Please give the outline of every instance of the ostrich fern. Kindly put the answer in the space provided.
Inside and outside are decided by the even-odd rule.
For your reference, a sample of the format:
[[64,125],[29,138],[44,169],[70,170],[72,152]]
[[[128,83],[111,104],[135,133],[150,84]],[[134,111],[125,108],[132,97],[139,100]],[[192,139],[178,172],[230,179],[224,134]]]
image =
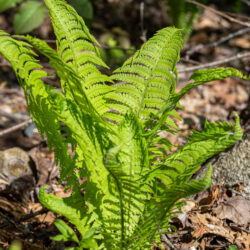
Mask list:
[[[175,87],[178,80],[176,65],[179,59],[182,43],[181,30],[169,27],[162,29],[110,76],[104,75],[99,71],[99,67],[107,67],[100,57],[99,44],[89,32],[81,17],[77,15],[76,11],[63,0],[44,0],[49,10],[57,41],[57,52],[43,41],[29,36],[15,38],[2,31],[0,33],[0,53],[10,62],[25,93],[27,103],[30,113],[42,135],[46,134],[49,147],[54,150],[56,161],[60,163],[60,181],[67,180],[67,188],[73,187],[71,197],[62,198],[46,193],[46,187],[41,188],[39,196],[40,202],[49,209],[68,218],[81,234],[80,240],[73,231],[62,219],[54,222],[62,234],[53,238],[54,240],[73,241],[78,244],[78,249],[86,248],[95,249],[151,249],[153,243],[160,243],[160,229],[163,234],[167,230],[169,218],[173,217],[172,208],[179,204],[179,199],[201,191],[211,184],[211,167],[203,179],[190,182],[190,178],[200,165],[213,155],[225,149],[239,139],[242,134],[237,115],[234,127],[224,122],[212,123],[206,122],[204,131],[193,131],[186,144],[173,154],[167,154],[165,149],[171,149],[171,143],[166,139],[159,136],[160,131],[178,132],[178,128],[174,121],[173,117],[179,118],[176,109],[182,96],[193,87],[211,81],[228,77],[246,77],[234,68],[221,68],[197,71],[191,77],[192,82],[176,94]],[[56,69],[61,81],[62,92],[48,85],[44,81],[48,75],[36,58],[35,50],[47,57],[52,68]],[[68,145],[72,145],[73,157],[69,154]],[[79,181],[86,175],[88,179],[80,185]],[[67,137],[61,135],[61,130],[66,130]],[[156,148],[155,143],[162,146]]]

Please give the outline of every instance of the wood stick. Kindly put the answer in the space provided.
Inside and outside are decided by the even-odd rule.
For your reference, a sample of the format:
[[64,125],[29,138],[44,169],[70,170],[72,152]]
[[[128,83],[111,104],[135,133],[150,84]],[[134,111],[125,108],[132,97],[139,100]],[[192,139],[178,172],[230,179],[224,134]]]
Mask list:
[[227,63],[231,61],[233,61],[241,58],[248,57],[250,56],[250,52],[245,52],[247,53],[240,53],[235,56],[230,57],[220,60],[209,63],[203,64],[196,66],[190,67],[183,69],[178,70],[178,73],[189,72],[202,69],[205,69],[222,64]]
[[1,131],[0,132],[0,137],[10,133],[19,129],[33,122],[33,121],[31,118],[27,120],[11,127],[3,130]]
[[208,10],[217,14],[218,15],[223,17],[233,22],[240,24],[244,26],[250,27],[250,23],[246,23],[236,19],[224,13],[213,8],[212,8],[200,3],[193,0],[186,0],[186,2],[193,4]]

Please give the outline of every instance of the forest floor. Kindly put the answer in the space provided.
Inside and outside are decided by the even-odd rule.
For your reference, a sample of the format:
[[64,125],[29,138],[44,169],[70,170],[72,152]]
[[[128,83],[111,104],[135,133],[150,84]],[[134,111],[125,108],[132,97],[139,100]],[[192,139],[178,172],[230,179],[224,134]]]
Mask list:
[[[59,233],[52,222],[59,216],[43,208],[38,199],[39,188],[44,185],[50,185],[54,193],[59,196],[64,197],[68,195],[63,184],[58,184],[59,167],[54,160],[53,152],[49,151],[46,140],[41,137],[30,119],[23,92],[8,62],[0,55],[0,188],[0,248],[7,249],[13,241],[21,242],[23,249],[63,249],[71,244],[54,242],[49,238]],[[250,219],[250,195],[241,193],[244,183],[236,183],[232,185],[221,183],[210,188],[186,201],[181,213],[170,222],[179,230],[167,235],[162,235],[162,246],[166,249],[249,249],[250,243],[249,225]],[[216,62],[216,66],[234,67],[248,75],[250,71],[250,56],[240,57],[245,53],[249,53],[250,47],[249,28],[232,21],[204,8],[194,26],[194,30],[183,50],[178,64],[179,78],[178,90],[186,84],[195,67],[202,68],[209,68],[211,62]],[[235,111],[240,115],[243,132],[250,123],[250,81],[233,78],[217,81],[195,88],[182,99],[181,103],[184,109],[179,112],[182,120],[177,123],[187,136],[191,129],[201,129],[206,119],[210,121],[222,120],[234,123],[232,113]],[[122,58],[130,55],[126,52],[138,47],[142,44],[141,36],[151,37],[155,31],[168,25],[169,20],[162,5],[164,1],[147,1],[148,5],[144,6],[144,15],[141,17],[139,4],[130,5],[128,0],[118,7],[123,10],[116,13],[117,5],[121,4],[118,0],[108,3],[95,5],[95,11],[96,15],[92,23],[91,29],[98,40],[105,43],[105,37],[111,37],[122,40],[126,44]],[[31,34],[51,41],[55,39],[48,16],[42,25]],[[11,17],[3,12],[0,16],[0,28],[12,34]],[[110,53],[109,48],[105,47],[105,55],[112,69],[117,67],[122,59],[120,54],[114,59]],[[6,176],[4,170],[6,162],[12,160],[16,168],[12,176]],[[177,144],[183,144],[183,140],[179,137],[172,136],[171,141]],[[242,13],[235,18],[249,21],[249,17]],[[50,83],[54,86],[59,86],[58,78],[52,78]],[[110,9],[108,13],[103,10]],[[144,18],[143,28],[141,22]]]

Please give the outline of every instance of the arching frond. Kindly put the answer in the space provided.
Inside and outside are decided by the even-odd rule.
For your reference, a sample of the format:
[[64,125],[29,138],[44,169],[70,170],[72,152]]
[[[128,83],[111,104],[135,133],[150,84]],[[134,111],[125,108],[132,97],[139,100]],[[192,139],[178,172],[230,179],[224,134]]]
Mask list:
[[[111,119],[115,119],[116,122],[120,122],[123,118],[121,117],[129,110],[130,110],[136,113],[138,118],[143,122],[150,118],[151,114],[156,115],[163,105],[168,101],[170,94],[174,93],[177,79],[176,64],[179,59],[181,44],[181,31],[174,28],[166,28],[159,31],[156,35],[143,45],[141,49],[135,53],[135,55],[126,61],[123,66],[114,71],[111,77],[115,82],[114,87],[115,91],[108,95],[111,100],[110,105],[111,111],[104,116]],[[114,117],[113,113],[118,114]]]
[[[195,72],[191,77],[192,82],[175,94],[175,88],[178,78],[176,64],[179,59],[182,41],[180,29],[170,27],[161,30],[109,77],[99,72],[99,67],[107,67],[100,57],[97,42],[90,34],[82,19],[77,14],[75,10],[63,0],[44,0],[48,7],[57,39],[57,52],[45,42],[29,36],[25,36],[26,42],[14,39],[4,32],[0,30],[0,52],[11,64],[24,90],[30,113],[42,135],[46,134],[50,148],[54,149],[57,162],[60,162],[60,175],[61,181],[67,178],[67,188],[72,187],[72,195],[64,199],[46,193],[45,187],[41,189],[39,197],[42,204],[51,210],[66,217],[78,229],[82,238],[78,240],[75,234],[73,240],[81,248],[106,249],[151,249],[154,243],[160,243],[160,230],[165,233],[170,219],[173,215],[173,208],[180,205],[179,199],[200,191],[211,184],[211,167],[202,180],[189,182],[191,176],[203,162],[215,154],[227,148],[240,138],[242,133],[237,116],[234,127],[224,122],[212,123],[206,122],[204,131],[193,131],[191,137],[187,137],[188,142],[174,153],[168,154],[172,146],[169,139],[159,137],[162,130],[177,134],[178,128],[173,118],[179,118],[176,109],[180,100],[191,88],[209,81],[235,76],[245,78],[239,71],[231,68],[221,68]],[[42,82],[48,75],[37,61],[34,49],[46,56],[52,68],[56,69],[62,85],[62,92]],[[87,177],[83,183],[79,183],[83,177]],[[73,153],[69,155],[70,144]],[[66,136],[61,134],[62,130],[66,132]],[[62,222],[60,226],[67,225]]]
[[[103,98],[104,93],[111,91],[111,88],[107,85],[102,84],[100,85],[93,85],[90,91],[95,91],[96,97],[94,103],[92,97],[86,89],[82,87],[82,78],[76,73],[74,69],[67,65],[59,56],[46,42],[36,38],[34,38],[28,35],[24,38],[37,50],[47,57],[51,61],[49,61],[52,68],[56,69],[59,76],[61,80],[67,82],[67,86],[68,90],[65,94],[66,97],[74,100],[77,105],[86,112],[93,115],[100,116],[100,114],[106,110],[105,105],[103,105],[103,101],[97,101]],[[98,79],[105,81],[106,79],[104,75],[100,75]],[[98,119],[98,117],[95,118]]]
[[[185,183],[169,185],[162,185],[161,189],[155,190],[152,189],[153,196],[146,204],[145,210],[141,217],[135,236],[130,240],[135,244],[135,248],[141,246],[146,246],[145,249],[149,249],[153,246],[150,242],[160,243],[160,233],[167,233],[168,226],[169,220],[171,217],[171,212],[173,208],[176,204],[179,199],[186,197],[199,192],[207,188],[211,185],[211,178],[212,168],[210,167],[207,172],[203,179],[194,181],[190,183]],[[159,187],[162,184],[158,183]]]
[[72,160],[68,153],[68,145],[61,135],[60,128],[61,126],[52,106],[48,100],[49,91],[53,88],[43,83],[44,82],[40,79],[47,76],[46,72],[42,70],[42,66],[38,64],[36,59],[34,58],[36,55],[33,51],[28,43],[22,41],[18,41],[12,38],[6,33],[2,32],[0,35],[0,52],[11,64],[21,85],[24,89],[26,98],[30,113],[36,124],[42,136],[46,133],[47,138],[50,148],[54,148],[56,161],[61,161],[60,173],[63,180],[72,169]]
[[[81,78],[81,84],[92,104],[101,115],[108,110],[104,96],[111,89],[104,83],[112,82],[108,76],[101,74],[96,66],[107,67],[100,57],[100,53],[97,47],[98,43],[94,37],[90,34],[88,29],[84,22],[74,9],[63,0],[44,0],[48,8],[57,40],[58,55],[68,66],[72,68],[77,75]],[[69,89],[69,83],[63,79],[61,84],[66,96]],[[76,92],[75,95],[77,95],[77,90],[72,90]]]
[[188,138],[188,143],[174,153],[168,156],[165,161],[159,164],[159,166],[154,168],[148,175],[150,178],[155,177],[160,179],[167,185],[186,183],[197,169],[200,165],[212,156],[217,153],[224,150],[231,145],[241,138],[242,132],[239,122],[239,118],[237,115],[236,118],[234,128],[229,124],[225,122],[212,123],[206,122],[205,126],[203,131],[193,131],[192,137]]
[[68,218],[71,223],[77,226],[77,228],[82,235],[83,235],[87,232],[90,227],[90,224],[88,224],[88,220],[89,220],[87,212],[83,205],[83,197],[79,194],[73,194],[72,196],[65,198],[58,197],[54,195],[48,194],[46,192],[46,186],[43,186],[40,191],[39,195],[39,199],[42,204],[52,211],[56,213],[59,213]]

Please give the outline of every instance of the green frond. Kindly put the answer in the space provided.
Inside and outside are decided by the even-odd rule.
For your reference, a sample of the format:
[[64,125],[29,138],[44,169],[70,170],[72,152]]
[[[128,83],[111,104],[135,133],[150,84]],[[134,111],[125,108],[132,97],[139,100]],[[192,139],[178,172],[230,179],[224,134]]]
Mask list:
[[214,69],[202,70],[198,70],[196,71],[191,75],[190,80],[194,80],[196,82],[208,82],[216,80],[220,80],[229,77],[237,77],[245,79],[249,79],[249,77],[245,76],[239,71],[237,69],[228,67],[228,68],[219,67],[219,68]]
[[200,165],[212,156],[217,153],[224,150],[241,138],[242,132],[239,122],[239,117],[236,115],[234,128],[229,124],[225,122],[212,123],[206,122],[205,126],[203,131],[193,131],[192,137],[188,138],[188,143],[176,152],[168,156],[164,162],[159,164],[159,166],[152,170],[148,176],[151,178],[156,177],[162,180],[166,185],[176,183],[186,183],[197,169]]
[[[70,67],[81,80],[80,82],[81,88],[85,91],[88,98],[99,114],[102,114],[108,111],[108,107],[106,105],[106,101],[105,94],[110,91],[111,88],[105,83],[112,82],[108,76],[101,74],[96,66],[107,67],[100,57],[100,53],[98,48],[99,44],[90,33],[84,22],[74,9],[63,0],[46,0],[45,3],[49,10],[57,41],[58,56],[62,59],[62,61]],[[65,92],[70,91],[68,85],[72,84],[63,78],[61,83],[62,87]],[[36,49],[40,50],[43,54],[43,50],[37,46]],[[74,88],[73,91],[78,92]]]
[[73,162],[70,156],[69,156],[67,143],[61,135],[60,129],[61,127],[58,119],[48,99],[51,87],[43,83],[44,82],[40,79],[47,76],[46,72],[42,70],[42,66],[38,64],[36,59],[34,57],[36,55],[29,44],[25,42],[16,40],[12,38],[6,33],[1,33],[0,38],[0,53],[10,62],[21,85],[24,89],[26,98],[30,113],[35,122],[38,129],[42,136],[46,133],[48,143],[50,148],[54,148],[56,161],[61,163],[60,173],[63,180],[66,176],[66,172],[70,172]]
[[178,93],[174,93],[169,96],[168,101],[168,102],[164,104],[158,112],[158,113],[162,114],[159,120],[159,121],[151,131],[145,134],[146,137],[151,138],[154,136],[158,129],[160,129],[170,114],[176,107],[178,105],[179,101],[188,91],[197,86],[211,81],[222,79],[229,77],[237,77],[245,79],[249,79],[249,77],[244,75],[239,71],[233,68],[226,68],[220,67],[220,68],[204,70],[199,70],[194,73],[190,78],[190,80],[194,80],[195,81],[191,83],[182,88]]
[[216,80],[221,80],[225,78],[232,77],[237,77],[245,79],[249,79],[250,78],[246,76],[236,69],[232,68],[228,68],[218,67],[220,68],[204,70],[199,70],[192,74],[190,78],[190,80],[194,80],[195,81],[191,83],[184,87],[177,95],[179,99],[183,96],[191,89],[197,86],[205,83],[208,82]]
[[159,186],[160,187],[151,189],[152,197],[146,204],[145,210],[141,216],[139,224],[134,236],[131,240],[135,245],[135,250],[139,246],[147,245],[148,247],[145,249],[151,249],[153,243],[151,242],[160,243],[160,233],[169,233],[167,232],[169,220],[172,216],[172,210],[177,203],[180,198],[186,197],[199,192],[207,188],[211,185],[211,178],[212,168],[210,167],[207,172],[203,179],[194,181],[190,183],[186,183],[167,185],[157,182],[155,186]]
[[105,75],[99,74],[99,76],[93,75],[88,79],[88,85],[85,89],[82,83],[83,79],[70,67],[66,64],[50,46],[45,42],[39,39],[28,36],[24,37],[33,47],[48,58],[50,63],[51,67],[57,70],[57,72],[61,79],[61,81],[67,82],[67,86],[62,86],[66,97],[72,99],[83,109],[87,111],[92,115],[96,112],[97,120],[99,115],[107,111],[106,101],[105,94],[112,91],[111,87],[103,83],[110,79]]
[[[118,131],[119,136],[115,147],[111,148],[107,153],[105,162],[105,166],[109,173],[109,189],[110,195],[103,199],[102,210],[102,220],[104,224],[104,242],[106,249],[116,248],[123,249],[129,249],[128,240],[132,236],[140,218],[140,214],[143,212],[145,205],[145,201],[148,197],[148,195],[143,188],[143,184],[140,180],[140,176],[144,171],[149,170],[146,141],[142,136],[141,126],[136,116],[132,113],[126,115],[120,125]],[[117,234],[112,234],[115,230]]]
[[[231,68],[221,68],[196,72],[191,76],[192,82],[175,94],[175,89],[178,78],[176,64],[179,59],[182,41],[181,30],[174,28],[166,28],[161,30],[109,77],[99,72],[99,67],[107,67],[100,57],[97,42],[90,34],[82,19],[77,15],[76,11],[63,0],[44,0],[49,9],[57,39],[57,52],[45,42],[29,36],[25,36],[26,42],[14,39],[4,32],[0,30],[0,52],[11,64],[24,90],[30,113],[42,135],[46,134],[50,148],[54,149],[56,161],[60,163],[60,181],[67,179],[66,189],[72,188],[72,195],[64,199],[46,193],[46,187],[41,188],[39,196],[41,203],[52,211],[66,217],[77,228],[81,235],[79,242],[75,233],[64,222],[56,221],[61,234],[53,240],[72,240],[78,244],[79,248],[106,249],[152,249],[153,243],[160,243],[160,232],[166,232],[169,219],[175,216],[174,207],[180,208],[181,204],[179,199],[198,192],[211,184],[211,167],[202,180],[189,182],[190,178],[200,165],[213,155],[227,148],[242,136],[238,115],[236,118],[234,127],[225,122],[205,123],[204,131],[195,131],[187,138],[188,142],[176,152],[169,154],[172,146],[168,139],[160,137],[160,131],[166,131],[174,134],[180,132],[174,120],[180,118],[176,111],[180,98],[192,88],[209,81],[234,76],[245,78],[239,71]],[[56,69],[61,81],[62,93],[42,81],[48,75],[38,63],[34,49],[46,56],[52,68]],[[82,184],[81,179],[86,177],[88,177]],[[80,194],[84,188],[84,195]],[[71,155],[68,147],[71,147]]]
[[[176,84],[177,75],[176,64],[179,59],[181,44],[181,30],[169,27],[156,32],[158,33],[142,46],[140,50],[136,52],[134,56],[128,59],[123,65],[123,66],[114,71],[111,79],[115,81],[113,87],[115,91],[107,95],[112,101],[110,104],[111,112],[115,113],[117,110],[122,117],[130,110],[136,113],[142,123],[149,119],[151,114],[156,114],[167,101],[171,93],[174,93]],[[116,110],[115,102],[120,105],[124,105],[123,109]],[[117,118],[118,124],[122,119]],[[108,113],[106,117],[110,117]]]
[[84,207],[84,200],[80,193],[76,193],[66,198],[62,198],[54,195],[48,194],[45,192],[48,187],[44,186],[40,189],[39,194],[39,199],[40,201],[45,207],[54,212],[62,215],[69,219],[70,222],[75,225],[81,234],[84,235],[89,229],[91,225],[89,219],[90,221],[90,216],[87,212],[86,207]]

